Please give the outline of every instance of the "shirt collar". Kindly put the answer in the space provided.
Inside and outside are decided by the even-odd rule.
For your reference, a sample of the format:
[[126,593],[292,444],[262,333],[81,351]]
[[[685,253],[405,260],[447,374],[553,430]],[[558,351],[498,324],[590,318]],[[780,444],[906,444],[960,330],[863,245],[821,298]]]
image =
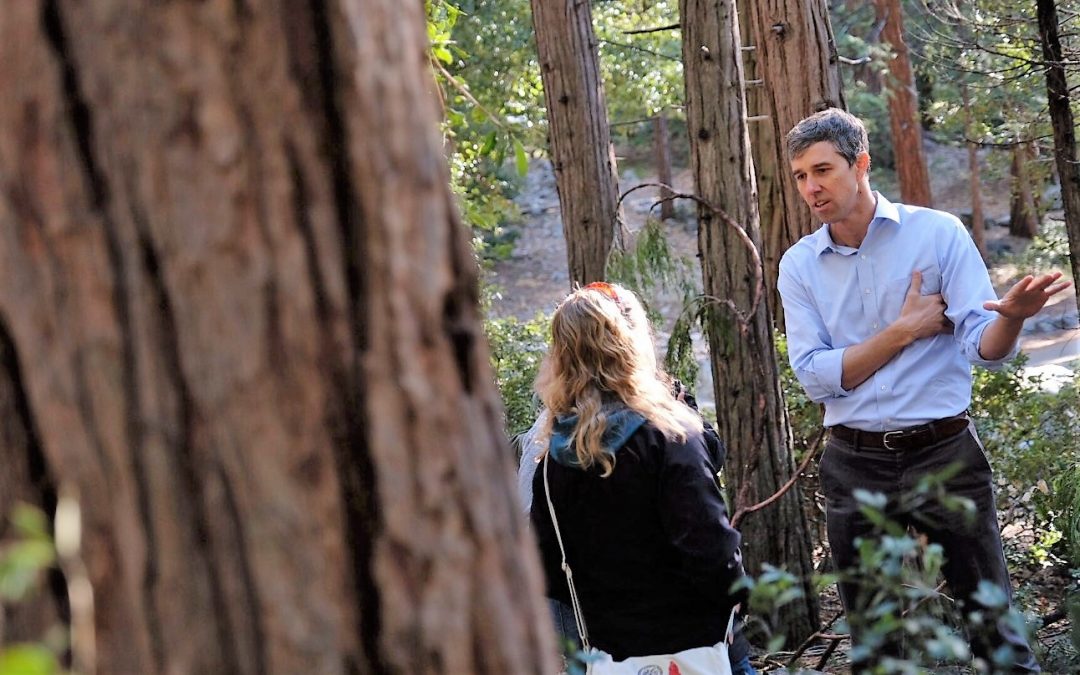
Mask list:
[[[887,220],[900,224],[899,212],[896,206],[886,198],[879,191],[874,191],[876,202],[875,212],[870,224],[871,228],[878,220]],[[827,224],[822,224],[811,236],[811,241],[815,254],[819,255],[826,251],[838,252],[842,248],[847,248],[833,242]]]

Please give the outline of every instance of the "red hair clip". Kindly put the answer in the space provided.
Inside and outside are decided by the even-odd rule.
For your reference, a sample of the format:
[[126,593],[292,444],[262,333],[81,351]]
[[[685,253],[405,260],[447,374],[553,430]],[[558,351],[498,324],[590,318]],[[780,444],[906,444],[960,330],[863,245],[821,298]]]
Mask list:
[[597,281],[588,284],[581,289],[584,290],[594,290],[599,292],[615,302],[621,305],[616,288],[612,284],[602,281]]

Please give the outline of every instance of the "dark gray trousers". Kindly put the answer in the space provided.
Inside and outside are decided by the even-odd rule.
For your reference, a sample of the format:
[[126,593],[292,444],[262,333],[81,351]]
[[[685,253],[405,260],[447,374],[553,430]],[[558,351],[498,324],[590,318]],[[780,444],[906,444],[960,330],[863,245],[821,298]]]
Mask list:
[[[990,464],[972,426],[968,430],[923,448],[896,450],[858,447],[831,437],[819,464],[821,485],[827,501],[827,528],[833,561],[837,570],[852,568],[859,562],[854,539],[874,535],[874,526],[862,514],[852,494],[856,488],[885,494],[888,498],[887,515],[903,526],[911,526],[943,547],[945,559],[943,574],[953,596],[959,601],[965,614],[977,607],[971,598],[981,580],[988,580],[1003,589],[1011,600],[1011,589],[998,527]],[[922,477],[940,472],[955,462],[962,468],[944,484],[948,494],[970,498],[975,503],[976,513],[973,521],[947,508],[934,498],[912,503],[900,500],[901,496],[912,493]],[[992,652],[1003,644],[1011,645],[1016,656],[1014,672],[1041,672],[1025,637],[1005,628],[984,639],[974,639],[971,644],[974,655],[989,659]],[[840,583],[841,599],[849,616],[860,601],[860,589],[853,583]]]

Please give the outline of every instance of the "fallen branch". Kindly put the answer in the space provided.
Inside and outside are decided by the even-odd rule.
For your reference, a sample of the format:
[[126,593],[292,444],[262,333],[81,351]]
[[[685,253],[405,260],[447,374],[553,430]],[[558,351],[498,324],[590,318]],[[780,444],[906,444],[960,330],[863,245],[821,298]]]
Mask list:
[[[787,663],[785,667],[789,669],[793,667],[796,662],[816,640],[825,635],[824,631],[828,630],[844,613],[840,612],[831,619],[818,630],[808,637],[804,641],[796,650]],[[827,650],[827,654],[832,653]],[[817,669],[820,669],[820,665]]]

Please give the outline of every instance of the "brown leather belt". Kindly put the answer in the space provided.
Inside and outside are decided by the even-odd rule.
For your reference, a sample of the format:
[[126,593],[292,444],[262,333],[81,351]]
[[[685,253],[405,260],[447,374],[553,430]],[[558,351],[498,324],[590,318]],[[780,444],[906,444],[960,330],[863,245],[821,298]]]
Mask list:
[[832,437],[856,447],[879,448],[894,450],[904,450],[925,447],[955,435],[966,429],[969,423],[966,413],[933,421],[923,425],[898,430],[882,432],[863,431],[839,425],[829,428]]

